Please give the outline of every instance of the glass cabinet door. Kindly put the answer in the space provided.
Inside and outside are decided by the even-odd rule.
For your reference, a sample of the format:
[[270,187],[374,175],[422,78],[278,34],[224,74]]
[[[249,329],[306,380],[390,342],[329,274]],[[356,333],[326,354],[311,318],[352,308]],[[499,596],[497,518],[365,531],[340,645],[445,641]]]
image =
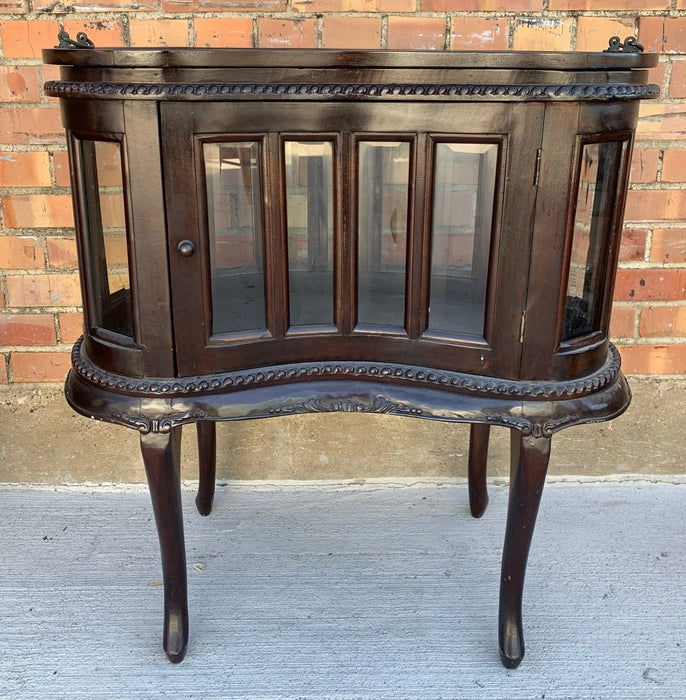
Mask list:
[[438,142],[434,144],[433,153],[432,201],[430,234],[431,248],[430,296],[427,334],[483,337],[484,331],[486,296],[498,157],[498,145],[493,143]]
[[261,141],[203,143],[203,158],[206,188],[212,300],[212,336],[266,329],[265,310],[263,244],[263,190],[261,182]]
[[[543,108],[539,104],[521,105],[513,114],[510,105],[442,104],[428,110],[425,104],[325,103],[206,103],[199,109],[189,103],[162,103],[162,131],[174,137],[163,140],[171,278],[178,371],[189,374],[255,366],[257,352],[262,366],[332,359],[422,363],[432,361],[461,372],[517,374],[521,351],[519,317],[525,301],[528,255],[520,233],[531,225],[535,203],[534,177],[536,157],[528,142],[540,138]],[[517,186],[506,187],[505,173]],[[513,213],[504,221],[500,213],[506,210]]]
[[570,250],[562,336],[563,342],[601,330],[602,298],[615,212],[615,205],[620,168],[627,145],[625,141],[586,143],[582,147]]
[[358,230],[357,325],[382,326],[404,331],[408,220],[408,205],[410,189],[410,142],[362,140],[358,142]]
[[86,303],[88,319],[92,330],[100,329],[133,339],[131,282],[129,271],[129,244],[127,229],[121,151],[120,143],[116,141],[101,141],[82,139],[77,142],[85,207],[84,253],[90,261],[84,268],[90,271]]
[[334,146],[332,141],[310,141],[285,139],[282,154],[284,179],[288,269],[288,308],[290,329],[296,330],[300,327],[317,326],[332,328],[334,323]]

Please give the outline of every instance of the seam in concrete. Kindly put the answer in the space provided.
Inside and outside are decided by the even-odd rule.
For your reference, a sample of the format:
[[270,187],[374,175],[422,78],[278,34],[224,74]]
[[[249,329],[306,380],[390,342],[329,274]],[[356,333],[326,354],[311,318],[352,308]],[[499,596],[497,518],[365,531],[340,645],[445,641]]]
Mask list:
[[[280,490],[331,490],[342,489],[354,491],[360,490],[436,488],[467,487],[467,479],[460,477],[409,477],[405,478],[387,477],[381,478],[337,480],[220,480],[217,485],[219,489],[226,488],[237,490],[263,491]],[[656,485],[686,485],[686,474],[651,475],[647,474],[615,474],[602,476],[576,476],[572,475],[550,476],[545,485],[558,487],[588,485],[600,486],[605,485],[613,486],[622,485],[633,487]],[[91,483],[85,482],[76,484],[0,483],[0,491],[11,491],[15,490],[34,491],[101,493],[113,492],[122,493],[135,493],[148,492],[146,483]],[[494,477],[488,481],[490,487],[506,487],[510,481],[506,478]],[[196,491],[198,484],[197,480],[182,480],[182,489],[189,491]]]

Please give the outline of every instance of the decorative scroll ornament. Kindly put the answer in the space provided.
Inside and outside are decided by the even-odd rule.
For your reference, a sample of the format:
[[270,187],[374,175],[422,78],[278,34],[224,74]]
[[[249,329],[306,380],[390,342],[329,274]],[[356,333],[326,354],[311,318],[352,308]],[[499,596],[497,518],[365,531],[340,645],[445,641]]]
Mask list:
[[617,52],[634,53],[640,53],[644,51],[644,46],[639,43],[635,37],[631,36],[626,38],[622,44],[619,36],[612,36],[609,41],[609,47],[603,51],[613,53]]
[[137,415],[133,416],[125,412],[114,412],[110,415],[113,421],[122,425],[136,429],[142,434],[155,433],[161,433],[165,434],[170,432],[172,428],[188,423],[203,419],[207,415],[202,411],[197,410],[183,413],[176,413],[161,417],[152,418],[144,415]]
[[95,48],[94,43],[90,40],[85,32],[79,32],[76,36],[76,40],[71,39],[68,33],[63,29],[59,31],[58,36],[59,44],[54,48],[83,48],[88,49]]
[[307,413],[332,412],[375,413],[408,415],[421,416],[423,412],[421,408],[407,404],[388,400],[382,397],[376,397],[363,400],[351,398],[341,398],[323,397],[321,398],[314,398],[298,403],[290,404],[270,409],[270,415],[277,415]]

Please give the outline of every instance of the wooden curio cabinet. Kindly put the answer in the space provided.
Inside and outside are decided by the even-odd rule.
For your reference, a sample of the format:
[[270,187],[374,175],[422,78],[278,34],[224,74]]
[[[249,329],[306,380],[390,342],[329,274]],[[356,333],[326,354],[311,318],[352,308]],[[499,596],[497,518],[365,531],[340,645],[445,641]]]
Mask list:
[[214,483],[216,421],[322,411],[367,411],[471,423],[470,506],[477,518],[486,507],[486,456],[490,424],[512,428],[511,494],[503,556],[499,630],[502,662],[512,668],[522,659],[521,598],[527,556],[553,434],[566,426],[613,418],[628,406],[629,392],[607,332],[638,101],[658,95],[646,76],[657,57],[636,52],[632,41],[600,53],[467,53],[165,49],[101,49],[73,44],[43,52],[46,62],[61,65],[61,78],[46,85],[47,94],[59,97],[70,150],[85,313],[84,336],[75,345],[66,394],[71,405],[82,414],[138,429],[160,536],[165,584],[164,646],[171,660],[182,660],[188,635],[185,558],[180,512],[179,441],[182,424],[197,425],[200,450],[199,512],[210,512]]

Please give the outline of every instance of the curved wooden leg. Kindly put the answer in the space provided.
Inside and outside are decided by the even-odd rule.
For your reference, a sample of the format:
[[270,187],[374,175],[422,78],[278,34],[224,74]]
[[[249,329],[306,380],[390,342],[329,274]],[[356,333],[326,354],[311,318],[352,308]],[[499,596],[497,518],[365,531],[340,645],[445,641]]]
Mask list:
[[140,441],[160,544],[164,585],[164,623],[163,646],[170,660],[176,664],[184,658],[188,637],[188,618],[186,564],[180,486],[180,455],[181,427],[175,427],[168,433],[150,433],[141,435]]
[[484,513],[488,503],[487,482],[487,460],[490,430],[490,426],[486,424],[479,424],[475,423],[470,425],[470,434],[468,468],[468,483],[470,510],[473,517],[480,518]]
[[499,635],[500,654],[503,665],[508,668],[517,668],[524,655],[524,643],[521,613],[523,587],[529,550],[548,466],[551,440],[547,437],[523,436],[520,431],[513,429],[511,437],[511,470],[509,500],[505,540],[503,554],[500,590]]
[[201,421],[196,424],[198,445],[199,463],[199,487],[197,496],[195,501],[198,511],[201,515],[206,516],[211,512],[215,488],[216,472],[216,424],[211,421]]

